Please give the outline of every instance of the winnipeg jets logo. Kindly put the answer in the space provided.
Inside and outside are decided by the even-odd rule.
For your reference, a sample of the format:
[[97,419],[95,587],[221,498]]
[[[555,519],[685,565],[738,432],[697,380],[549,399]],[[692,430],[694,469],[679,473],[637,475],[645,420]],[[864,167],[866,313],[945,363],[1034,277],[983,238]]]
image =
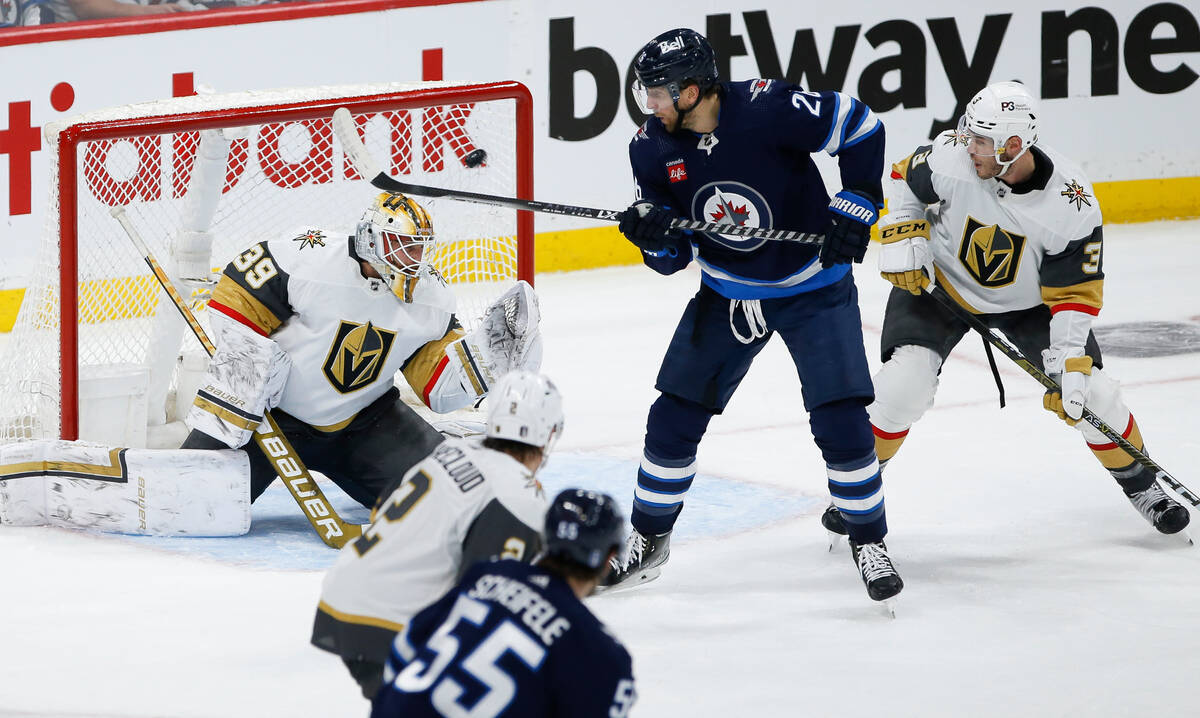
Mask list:
[[719,141],[717,137],[711,133],[702,135],[697,145],[697,149],[701,149],[705,151],[707,155],[711,156],[713,150]]
[[310,229],[296,237],[292,240],[301,243],[300,250],[308,247],[325,246],[324,240],[326,235],[319,230],[314,229]]
[[[772,227],[771,211],[764,197],[754,188],[739,182],[715,182],[703,186],[692,197],[692,216],[705,221],[720,224],[728,224],[740,227]],[[759,238],[748,238],[729,233],[705,233],[706,237],[726,247],[741,251],[751,251],[762,245],[766,240]]]
[[750,101],[753,102],[762,93],[768,90],[774,81],[767,79],[756,79],[751,86],[751,96]]
[[1093,206],[1089,199],[1093,196],[1086,192],[1083,186],[1073,179],[1064,185],[1066,189],[1059,194],[1066,198],[1068,202],[1074,205],[1078,211],[1082,211],[1082,205]]

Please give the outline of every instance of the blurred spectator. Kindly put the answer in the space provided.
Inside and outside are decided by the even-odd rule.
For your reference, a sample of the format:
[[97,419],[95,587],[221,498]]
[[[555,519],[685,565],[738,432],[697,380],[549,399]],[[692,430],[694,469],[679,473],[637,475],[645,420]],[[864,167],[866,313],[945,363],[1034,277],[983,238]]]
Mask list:
[[46,0],[41,4],[42,11],[41,23],[107,18],[167,14],[192,9],[204,9],[189,3],[172,2],[164,3],[143,4],[127,0]]

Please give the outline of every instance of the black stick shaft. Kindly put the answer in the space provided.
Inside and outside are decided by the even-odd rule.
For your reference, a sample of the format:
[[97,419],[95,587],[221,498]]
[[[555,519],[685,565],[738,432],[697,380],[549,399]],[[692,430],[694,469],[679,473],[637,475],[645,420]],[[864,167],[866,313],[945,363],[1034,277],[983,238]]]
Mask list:
[[[938,301],[1031,376],[1049,390],[1061,390],[1060,386],[1039,367],[1033,363],[1014,346],[997,334],[976,316],[959,305],[939,286],[928,292]],[[1080,418],[1099,431],[1128,454],[1138,463],[1156,472],[1159,478],[1193,506],[1200,506],[1200,498],[1144,453],[1132,445],[1120,432],[1116,431],[1085,406]]]
[[[403,182],[381,172],[371,179],[371,184],[380,189],[425,197],[444,198],[558,215],[581,217],[611,221],[619,221],[620,211],[554,203],[484,194],[460,190],[433,187]],[[823,235],[789,230],[751,227],[677,218],[672,221],[672,227],[694,231],[711,232],[734,236],[820,245],[823,241]]]

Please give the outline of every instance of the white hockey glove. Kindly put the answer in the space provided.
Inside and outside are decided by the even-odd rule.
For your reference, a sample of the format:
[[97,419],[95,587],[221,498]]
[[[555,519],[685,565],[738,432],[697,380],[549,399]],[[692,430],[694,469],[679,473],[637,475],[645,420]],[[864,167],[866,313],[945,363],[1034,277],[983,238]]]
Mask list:
[[1043,363],[1046,373],[1060,383],[1061,391],[1049,390],[1045,393],[1043,401],[1045,409],[1054,413],[1069,425],[1074,426],[1079,422],[1087,398],[1088,386],[1093,364],[1091,357],[1086,356],[1082,347],[1059,349],[1053,347],[1042,351]]
[[879,256],[879,269],[883,277],[894,285],[918,296],[927,288],[932,289],[935,283],[934,263],[929,241],[929,223],[922,213],[909,210],[899,210],[886,216],[882,221],[880,231],[881,250]]
[[511,371],[521,369],[536,371],[540,366],[542,355],[542,340],[539,327],[540,313],[537,297],[530,285],[524,281],[520,281],[485,310],[481,323],[476,329],[447,347],[446,353],[464,388],[477,399],[486,395],[494,381]]
[[190,429],[198,430],[234,449],[239,448],[249,441],[255,429],[262,423],[264,412],[278,404],[286,385],[291,365],[290,358],[275,341],[260,335],[218,311],[210,311],[213,339],[217,349],[209,364],[207,372],[185,420]]

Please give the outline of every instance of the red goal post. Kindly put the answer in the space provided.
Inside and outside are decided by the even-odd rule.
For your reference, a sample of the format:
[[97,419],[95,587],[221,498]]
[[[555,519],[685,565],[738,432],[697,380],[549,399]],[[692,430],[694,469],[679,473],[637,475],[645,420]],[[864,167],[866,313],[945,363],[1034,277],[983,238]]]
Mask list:
[[[47,140],[57,141],[46,232],[18,319],[0,362],[0,441],[56,437],[136,444],[140,429],[122,438],[102,430],[113,411],[153,425],[182,418],[172,406],[188,388],[173,364],[185,365],[189,342],[177,317],[171,318],[148,273],[106,210],[122,204],[178,285],[187,258],[208,257],[204,265],[214,272],[254,241],[285,238],[288,231],[320,226],[346,237],[376,192],[341,152],[330,124],[333,110],[348,107],[369,149],[390,174],[430,184],[532,199],[532,99],[526,87],[516,82],[461,84],[439,82],[311,88],[195,96],[102,110],[47,128]],[[533,281],[533,218],[531,212],[484,208],[451,201],[419,199],[432,213],[439,238],[433,261],[461,297],[459,315],[466,322],[517,277]],[[81,421],[81,386],[91,380],[100,394],[123,383],[135,386],[126,401],[95,404],[93,421]],[[201,316],[207,300],[207,285],[183,282]]]

